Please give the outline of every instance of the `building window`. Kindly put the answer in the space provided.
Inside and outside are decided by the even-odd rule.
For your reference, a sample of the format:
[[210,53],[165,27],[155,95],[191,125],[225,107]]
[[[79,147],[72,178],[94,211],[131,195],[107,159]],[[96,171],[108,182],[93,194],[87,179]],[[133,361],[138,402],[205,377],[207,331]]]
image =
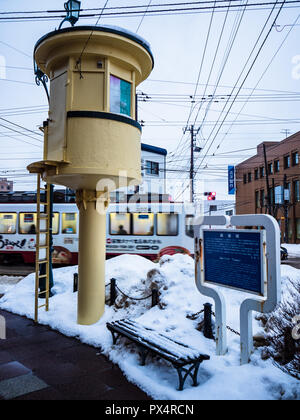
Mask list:
[[291,164],[290,155],[286,155],[284,158],[284,169],[286,169],[290,168]]
[[252,174],[250,171],[248,174],[248,181],[249,183],[252,182]]
[[260,208],[260,193],[261,192],[257,191],[255,193],[255,198],[256,208]]
[[274,188],[270,188],[270,201],[272,205],[275,204],[275,192]]
[[299,186],[300,188],[300,183],[297,179],[297,181],[294,181],[294,198],[295,202],[300,202],[300,193]]
[[148,175],[152,175],[159,176],[159,164],[158,162],[146,161],[146,174]]
[[266,191],[262,190],[260,192],[260,206],[261,208],[264,207],[265,203],[265,192]]
[[292,164],[293,166],[297,166],[299,163],[299,154],[298,152],[294,152],[293,154],[292,152]]
[[296,220],[296,229],[297,239],[300,239],[300,220],[298,217]]
[[260,168],[260,178],[264,178],[265,174],[265,167],[263,166],[261,167]]
[[256,168],[254,172],[255,180],[258,180],[259,178],[259,170]]
[[291,240],[293,235],[293,233],[292,220],[290,219],[288,219],[288,232],[289,240]]
[[110,112],[128,115],[131,116],[131,83],[130,83],[112,75],[110,77]]
[[274,163],[275,174],[276,173],[280,172],[280,160],[276,160]]
[[273,169],[274,167],[273,168],[273,163],[269,163],[271,164],[268,164],[268,171],[269,175],[272,175],[274,171]]
[[244,174],[243,177],[243,183],[246,184],[247,184],[247,174]]

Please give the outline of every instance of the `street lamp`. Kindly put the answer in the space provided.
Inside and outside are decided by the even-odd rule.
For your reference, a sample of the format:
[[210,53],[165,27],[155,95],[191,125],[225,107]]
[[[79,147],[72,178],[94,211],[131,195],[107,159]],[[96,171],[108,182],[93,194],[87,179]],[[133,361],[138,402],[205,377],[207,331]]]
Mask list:
[[63,23],[67,21],[71,23],[72,26],[74,26],[79,19],[80,12],[81,8],[81,1],[73,0],[68,0],[64,5],[66,12],[67,10],[67,15],[66,17],[61,23],[59,27],[60,30],[63,24]]

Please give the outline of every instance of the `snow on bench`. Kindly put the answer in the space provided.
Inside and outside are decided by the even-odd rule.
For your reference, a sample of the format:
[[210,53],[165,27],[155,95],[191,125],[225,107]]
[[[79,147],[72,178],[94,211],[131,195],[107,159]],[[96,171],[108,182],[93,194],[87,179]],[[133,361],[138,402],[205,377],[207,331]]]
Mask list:
[[[208,355],[203,354],[198,350],[190,347],[152,329],[145,327],[133,320],[125,319],[106,324],[113,337],[113,343],[116,344],[119,337],[121,336],[125,337],[136,344],[139,348],[141,355],[141,365],[145,365],[147,354],[152,353],[170,362],[178,372],[179,378],[179,390],[183,390],[184,384],[188,376],[189,376],[193,379],[193,386],[198,386],[197,377],[200,365],[203,361],[211,359]],[[188,369],[185,367],[191,365]]]

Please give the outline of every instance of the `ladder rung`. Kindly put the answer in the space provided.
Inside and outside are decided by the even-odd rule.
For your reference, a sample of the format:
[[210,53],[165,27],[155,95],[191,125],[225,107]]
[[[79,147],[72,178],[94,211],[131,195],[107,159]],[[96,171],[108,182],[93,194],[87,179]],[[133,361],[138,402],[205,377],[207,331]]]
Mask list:
[[38,309],[48,306],[45,304],[38,306]]
[[40,260],[39,259],[38,264],[42,264],[49,263],[49,260]]
[[36,233],[39,234],[49,234],[49,231],[47,230],[37,230]]
[[39,279],[44,278],[48,277],[47,276],[47,274],[43,274],[45,275],[39,275],[38,277]]
[[47,245],[40,245],[36,248],[42,249],[46,249],[50,247]]
[[48,291],[47,289],[46,291],[40,292],[39,291],[38,295],[43,295],[47,293]]
[[40,202],[39,204],[42,205],[47,206],[50,204],[48,203]]
[[47,219],[50,217],[47,215],[40,215],[40,219]]

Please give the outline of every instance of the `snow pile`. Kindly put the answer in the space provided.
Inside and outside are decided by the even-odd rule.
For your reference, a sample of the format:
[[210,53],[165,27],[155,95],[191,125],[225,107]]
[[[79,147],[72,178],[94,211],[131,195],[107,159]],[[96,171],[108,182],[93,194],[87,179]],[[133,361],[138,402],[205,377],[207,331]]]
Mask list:
[[267,340],[268,346],[265,350],[266,356],[270,356],[275,362],[279,364],[281,369],[295,377],[300,379],[300,341],[294,339],[291,333],[296,326],[295,319],[300,315],[300,271],[290,267],[282,272],[282,280],[284,284],[282,300],[280,305],[271,315],[266,317],[266,324],[265,329],[267,333]]
[[12,288],[13,287],[23,279],[23,277],[12,276],[8,276],[5,275],[1,276],[0,277],[0,294],[4,294],[8,292],[10,288]]
[[[223,357],[215,357],[215,343],[211,340],[207,340],[197,328],[203,317],[191,316],[201,311],[205,302],[213,302],[200,294],[195,285],[193,259],[186,255],[179,254],[174,256],[164,256],[158,265],[139,256],[125,255],[106,261],[106,284],[110,283],[110,278],[115,278],[119,289],[130,297],[140,298],[149,296],[154,287],[159,289],[159,305],[151,309],[151,299],[133,301],[120,294],[114,307],[107,306],[103,318],[93,326],[80,326],[76,324],[77,306],[77,294],[73,293],[73,274],[78,271],[76,266],[54,270],[55,293],[50,303],[50,313],[40,311],[40,322],[60,331],[66,335],[76,337],[85,343],[101,348],[102,352],[121,368],[127,378],[155,399],[170,400],[184,400],[221,399],[228,400],[253,399],[257,400],[280,399],[300,399],[300,383],[281,371],[272,364],[271,360],[265,361],[261,360],[261,350],[257,350],[253,356],[251,364],[240,367],[240,343],[238,335],[228,332],[229,353]],[[203,363],[199,372],[199,387],[192,387],[188,378],[183,392],[177,391],[178,381],[176,370],[163,360],[148,360],[146,366],[140,366],[138,353],[135,345],[125,345],[122,340],[114,347],[110,333],[106,327],[106,322],[124,318],[135,319],[143,325],[154,329],[191,346],[211,356],[211,360]],[[0,308],[33,318],[34,286],[34,275],[30,275],[18,284],[0,300]],[[245,295],[236,291],[224,290],[227,306],[227,324],[239,331],[239,306]],[[255,331],[259,332],[262,328],[255,320]]]

